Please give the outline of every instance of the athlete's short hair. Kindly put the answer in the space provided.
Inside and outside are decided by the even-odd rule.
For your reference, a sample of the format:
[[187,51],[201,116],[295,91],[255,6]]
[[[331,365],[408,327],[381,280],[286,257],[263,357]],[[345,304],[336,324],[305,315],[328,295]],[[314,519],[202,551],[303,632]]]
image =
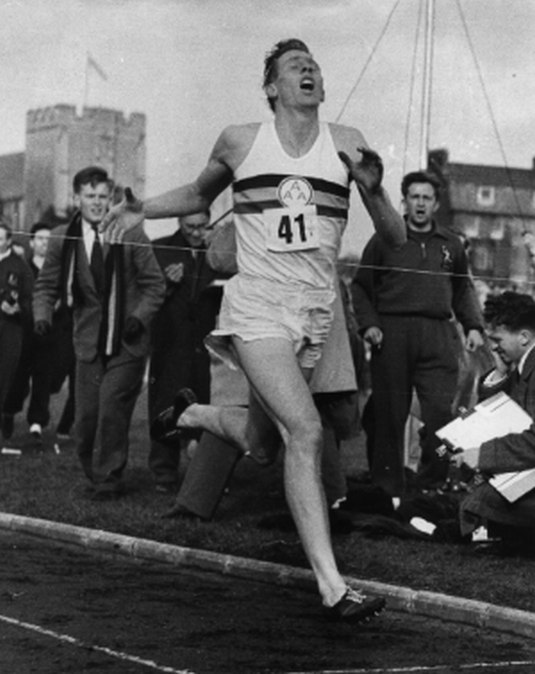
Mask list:
[[[277,63],[279,58],[285,53],[291,50],[297,50],[310,53],[308,46],[302,41],[296,38],[289,38],[291,39],[282,40],[276,43],[272,49],[266,54],[264,62],[264,67],[263,86],[264,90],[277,77]],[[273,112],[275,108],[273,99],[267,96],[268,104]]]

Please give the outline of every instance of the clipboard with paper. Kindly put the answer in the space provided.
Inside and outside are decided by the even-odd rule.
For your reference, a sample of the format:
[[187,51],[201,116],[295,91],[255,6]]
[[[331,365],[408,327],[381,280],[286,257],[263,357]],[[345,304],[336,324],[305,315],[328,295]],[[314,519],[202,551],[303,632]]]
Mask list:
[[[500,392],[479,403],[469,411],[461,415],[437,431],[436,436],[451,450],[458,449],[463,450],[480,446],[483,442],[512,433],[520,433],[530,427],[533,422],[525,410],[521,407],[504,392]],[[495,488],[508,500],[512,502],[535,487],[535,468],[522,471],[499,474],[490,479],[489,483]]]

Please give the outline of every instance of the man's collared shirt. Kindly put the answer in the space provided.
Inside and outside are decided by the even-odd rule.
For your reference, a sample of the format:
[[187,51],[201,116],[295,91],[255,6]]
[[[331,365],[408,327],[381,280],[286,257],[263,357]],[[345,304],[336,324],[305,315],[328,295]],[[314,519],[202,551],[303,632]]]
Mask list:
[[[89,223],[82,219],[82,232],[84,243],[85,248],[88,260],[90,260],[93,246],[95,239],[95,232],[93,228]],[[102,246],[103,240],[103,235],[99,232],[98,234],[100,242]]]

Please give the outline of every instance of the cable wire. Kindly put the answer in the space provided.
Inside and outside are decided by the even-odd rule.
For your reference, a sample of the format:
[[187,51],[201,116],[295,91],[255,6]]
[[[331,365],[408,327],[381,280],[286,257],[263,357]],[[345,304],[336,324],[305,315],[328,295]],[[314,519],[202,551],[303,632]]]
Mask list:
[[386,32],[395,11],[400,3],[401,0],[397,0],[390,12],[388,16],[385,24],[377,40],[356,81],[346,98],[338,115],[334,122],[338,122],[342,116],[351,98],[355,92],[362,79]]
[[414,100],[414,96],[417,52],[420,36],[422,17],[422,4],[423,0],[419,0],[418,13],[414,41],[414,47],[412,57],[409,96],[409,102],[405,130],[403,156],[402,175],[405,175],[407,168],[408,149],[412,114],[412,107]]
[[[455,0],[461,21],[478,76],[493,128],[505,169],[507,177],[520,218],[524,215],[518,197],[517,191],[514,185],[511,169],[508,164],[505,151],[499,131],[484,79],[482,71],[470,34],[464,13],[459,0]],[[527,233],[524,229],[523,233]]]

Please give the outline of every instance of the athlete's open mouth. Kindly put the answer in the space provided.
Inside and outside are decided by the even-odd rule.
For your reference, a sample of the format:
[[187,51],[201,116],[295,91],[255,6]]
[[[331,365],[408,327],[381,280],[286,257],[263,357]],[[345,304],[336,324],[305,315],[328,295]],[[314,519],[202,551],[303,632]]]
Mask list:
[[314,87],[314,81],[308,78],[301,80],[300,88],[303,90],[308,91],[313,91]]

